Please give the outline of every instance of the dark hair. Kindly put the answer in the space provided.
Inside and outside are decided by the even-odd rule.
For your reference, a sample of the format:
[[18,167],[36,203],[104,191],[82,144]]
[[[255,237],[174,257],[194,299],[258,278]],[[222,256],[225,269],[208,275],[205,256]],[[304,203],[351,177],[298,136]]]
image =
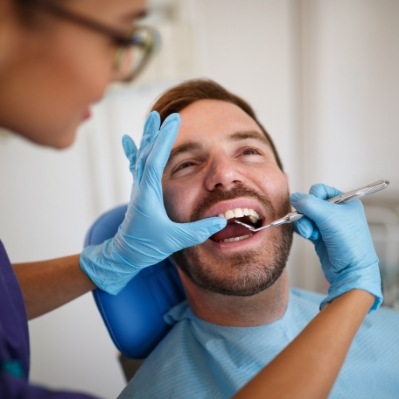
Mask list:
[[234,104],[240,108],[253,119],[257,123],[269,142],[279,167],[283,171],[283,166],[275,146],[270,136],[266,130],[258,120],[254,111],[250,105],[244,100],[238,96],[228,91],[219,84],[209,79],[193,79],[184,82],[173,87],[164,92],[156,101],[152,108],[160,114],[162,123],[168,115],[179,112],[191,104],[204,99],[220,100]]
[[13,0],[13,4],[16,15],[21,23],[29,27],[34,27],[38,25],[39,18],[39,14],[36,8],[37,0]]
[[12,2],[16,14],[20,21],[24,24],[29,27],[37,27],[42,24],[43,20],[46,16],[42,11],[42,5],[54,3],[66,3],[62,0],[15,0]]

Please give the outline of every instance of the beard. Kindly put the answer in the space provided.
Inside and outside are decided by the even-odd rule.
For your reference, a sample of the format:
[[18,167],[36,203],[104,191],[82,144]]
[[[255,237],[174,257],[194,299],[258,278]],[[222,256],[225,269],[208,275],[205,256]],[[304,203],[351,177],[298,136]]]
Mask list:
[[[189,277],[194,284],[206,290],[225,295],[238,296],[252,296],[272,286],[282,274],[286,266],[293,239],[293,229],[292,224],[285,224],[278,227],[272,227],[272,231],[265,237],[263,246],[257,250],[249,250],[229,255],[220,255],[208,252],[203,246],[199,245],[184,249],[174,254],[173,258],[182,271]],[[268,197],[253,190],[240,186],[227,192],[215,190],[194,211],[191,218],[192,221],[198,220],[210,206],[220,201],[244,196],[254,197],[262,204],[271,210],[274,218],[281,217],[291,210],[287,192],[286,200],[275,210]]]

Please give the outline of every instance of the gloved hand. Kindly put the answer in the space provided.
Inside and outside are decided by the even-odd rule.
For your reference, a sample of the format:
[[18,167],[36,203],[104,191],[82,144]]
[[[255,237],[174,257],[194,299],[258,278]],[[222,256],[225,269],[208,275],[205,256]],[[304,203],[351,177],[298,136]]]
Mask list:
[[365,215],[363,206],[360,200],[356,200],[336,205],[325,200],[343,194],[334,188],[321,184],[316,184],[310,188],[310,195],[296,193],[292,194],[290,200],[295,209],[306,216],[296,222],[294,226],[296,232],[305,238],[313,242],[327,280],[330,284],[327,297],[322,301],[321,308],[335,298],[352,289],[362,289],[373,294],[376,298],[370,312],[377,309],[382,302],[381,278],[378,264],[379,260],[376,254]]
[[130,169],[133,176],[133,184],[130,201],[123,221],[114,237],[97,246],[86,247],[81,254],[80,261],[81,267],[98,287],[109,293],[116,294],[143,268],[158,263],[174,253],[184,248],[199,244],[205,241],[212,235],[226,226],[226,219],[218,217],[213,217],[190,223],[176,223],[170,220],[164,207],[161,181],[164,168],[167,162],[180,125],[180,116],[176,114],[169,115],[160,128],[160,118],[158,112],[151,112],[147,119],[139,150],[129,136],[123,136],[123,147],[130,164]]

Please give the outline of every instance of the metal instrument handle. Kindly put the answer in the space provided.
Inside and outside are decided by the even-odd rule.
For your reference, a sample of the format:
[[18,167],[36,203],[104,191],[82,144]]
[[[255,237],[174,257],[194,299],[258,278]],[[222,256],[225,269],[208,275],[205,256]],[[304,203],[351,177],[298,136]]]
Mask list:
[[[351,191],[347,192],[335,197],[329,199],[326,201],[333,203],[345,203],[377,192],[381,190],[386,188],[390,184],[388,180],[382,180],[384,179],[373,182],[367,185]],[[304,215],[296,211],[289,213],[282,218],[275,221],[270,224],[270,226],[275,226],[296,221],[303,217]]]

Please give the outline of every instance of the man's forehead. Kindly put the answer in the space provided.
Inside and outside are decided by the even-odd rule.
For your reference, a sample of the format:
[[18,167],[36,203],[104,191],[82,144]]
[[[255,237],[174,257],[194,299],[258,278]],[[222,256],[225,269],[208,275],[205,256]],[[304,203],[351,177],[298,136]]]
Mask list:
[[194,141],[216,135],[223,137],[234,136],[238,139],[239,132],[258,131],[260,136],[264,134],[255,120],[238,106],[229,102],[218,100],[211,100],[207,99],[196,101],[180,111],[181,123],[178,136],[176,141],[181,141],[190,139]]

